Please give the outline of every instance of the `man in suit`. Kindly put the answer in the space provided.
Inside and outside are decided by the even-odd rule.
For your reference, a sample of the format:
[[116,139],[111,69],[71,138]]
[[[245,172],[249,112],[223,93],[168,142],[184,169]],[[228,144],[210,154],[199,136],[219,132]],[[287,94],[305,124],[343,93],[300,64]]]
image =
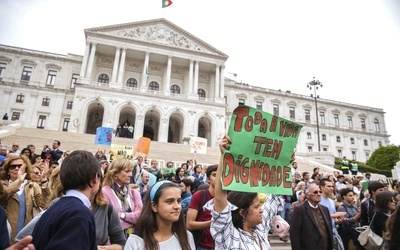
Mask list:
[[101,171],[98,161],[91,152],[80,150],[74,150],[63,162],[60,172],[60,179],[63,186],[65,195],[56,203],[49,208],[41,217],[37,223],[32,233],[34,246],[38,249],[80,249],[97,250],[96,235],[96,227],[93,213],[90,209],[92,200],[98,191],[100,186]]
[[51,155],[51,161],[57,161],[62,157],[63,153],[63,151],[59,150],[61,143],[59,140],[54,140],[52,146],[52,150],[50,149],[48,145],[45,145],[41,154],[42,159],[46,159],[46,155]]
[[307,200],[300,205],[295,207],[290,227],[290,235],[291,245],[293,250],[329,250],[333,249],[333,241],[332,222],[329,211],[326,207],[318,204],[321,200],[321,195],[322,193],[318,185],[311,183],[305,190]]

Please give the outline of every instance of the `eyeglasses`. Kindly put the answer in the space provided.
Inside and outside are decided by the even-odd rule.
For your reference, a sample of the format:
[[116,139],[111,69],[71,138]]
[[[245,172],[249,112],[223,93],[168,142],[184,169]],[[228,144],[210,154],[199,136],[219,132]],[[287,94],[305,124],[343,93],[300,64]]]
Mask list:
[[39,171],[35,171],[33,172],[37,175],[41,175],[42,173]]
[[322,194],[322,191],[320,190],[318,191],[314,191],[313,194],[319,194],[317,193]]
[[22,168],[20,167],[24,164],[12,164],[9,166],[9,170],[13,170],[17,168],[17,167],[20,168]]
[[19,145],[12,145],[12,147],[19,147]]

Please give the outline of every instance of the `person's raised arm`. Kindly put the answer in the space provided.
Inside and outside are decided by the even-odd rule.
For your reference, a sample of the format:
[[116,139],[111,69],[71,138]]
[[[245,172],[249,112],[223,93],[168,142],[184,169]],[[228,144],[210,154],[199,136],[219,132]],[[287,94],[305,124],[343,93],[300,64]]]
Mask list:
[[227,192],[224,190],[222,190],[222,184],[221,180],[223,165],[222,166],[223,160],[223,154],[225,149],[229,149],[231,141],[229,137],[226,134],[222,139],[219,145],[221,153],[220,160],[218,166],[218,168],[216,174],[215,186],[214,195],[214,209],[217,213],[222,212],[225,207],[226,207],[228,203],[227,198]]

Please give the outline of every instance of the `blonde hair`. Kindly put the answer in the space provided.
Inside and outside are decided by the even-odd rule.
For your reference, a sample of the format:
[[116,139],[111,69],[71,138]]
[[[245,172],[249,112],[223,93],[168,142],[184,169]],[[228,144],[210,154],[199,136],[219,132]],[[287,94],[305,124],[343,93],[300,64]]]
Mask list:
[[109,167],[109,168],[104,178],[103,182],[103,186],[110,186],[114,184],[115,182],[115,174],[116,174],[127,168],[133,169],[134,165],[130,160],[122,158],[120,158],[113,160],[113,161]]

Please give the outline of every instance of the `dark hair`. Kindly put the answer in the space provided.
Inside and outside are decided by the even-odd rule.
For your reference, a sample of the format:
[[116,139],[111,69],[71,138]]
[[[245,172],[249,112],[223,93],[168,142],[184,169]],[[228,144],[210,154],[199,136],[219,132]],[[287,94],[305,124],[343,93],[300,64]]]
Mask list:
[[[240,192],[234,191],[230,191],[227,197],[227,199],[229,202],[237,207],[237,209],[231,212],[232,216],[232,221],[233,225],[237,228],[243,229],[243,224],[244,220],[247,215],[249,207],[251,206],[254,200],[257,196],[257,193]],[[243,208],[243,215],[240,215],[240,212]]]
[[381,188],[382,188],[386,187],[381,182],[377,181],[370,181],[368,184],[368,190],[371,196],[372,196],[372,193]]
[[315,167],[314,169],[313,167],[313,172],[316,172],[314,171],[318,169],[319,171],[319,167]]
[[32,163],[30,164],[35,164],[36,159],[39,158],[41,159],[41,155],[35,155],[35,156],[31,158],[30,162]]
[[59,162],[57,161],[50,161],[49,166],[53,165],[53,164],[58,166],[59,164]]
[[97,160],[92,153],[87,151],[81,150],[76,150],[71,153],[71,155],[63,160],[62,166],[60,172],[60,179],[64,189],[63,191],[64,193],[69,190],[85,190],[88,186],[92,188],[91,183],[92,179],[97,175],[101,177],[102,173]]
[[319,186],[326,186],[326,182],[332,182],[332,181],[326,178],[323,178],[319,180]]
[[61,144],[62,143],[58,140],[53,140],[58,143],[57,144],[59,147]]
[[308,173],[309,175],[309,172],[303,172],[302,175],[303,179]]
[[191,187],[191,191],[193,191],[194,187],[194,182],[189,178],[185,178],[182,180],[180,181],[185,184],[186,187],[190,186]]
[[[152,208],[152,202],[157,205],[160,197],[166,189],[173,188],[179,188],[177,185],[171,182],[172,183],[165,183],[160,186],[155,194],[153,201],[151,201],[150,196],[151,190],[156,185],[153,185],[149,192],[146,192],[143,201],[143,206],[141,215],[138,220],[135,227],[137,229],[134,233],[143,239],[144,243],[144,249],[159,249],[158,243],[154,237],[154,233],[158,228],[156,219],[156,215]],[[172,230],[174,234],[177,238],[180,244],[181,249],[186,250],[190,250],[190,247],[186,229],[184,216],[182,212],[181,212],[178,220],[172,223]]]
[[340,190],[339,193],[342,199],[345,198],[343,197],[348,195],[348,193],[352,192],[354,195],[354,191],[352,189],[346,188],[344,188]]
[[389,191],[385,191],[378,193],[376,196],[376,203],[375,210],[377,211],[381,211],[385,213],[388,213],[389,211],[388,203],[390,202],[393,197],[393,192]]
[[197,168],[200,168],[198,167],[202,168],[202,165],[201,164],[197,164],[195,165],[193,171],[194,169],[194,173],[196,173]]
[[24,152],[27,151],[29,152],[29,160],[32,156],[32,153],[30,149],[28,148],[23,148],[20,153],[20,155],[24,155]]
[[179,176],[179,172],[181,171],[182,167],[178,167],[175,172],[175,175],[178,176]]
[[207,167],[206,176],[208,178],[210,178],[212,173],[212,172],[216,172],[218,168],[218,164],[213,164],[215,165],[211,165]]
[[313,179],[317,176],[321,174],[315,173],[313,175],[312,173],[311,179]]

